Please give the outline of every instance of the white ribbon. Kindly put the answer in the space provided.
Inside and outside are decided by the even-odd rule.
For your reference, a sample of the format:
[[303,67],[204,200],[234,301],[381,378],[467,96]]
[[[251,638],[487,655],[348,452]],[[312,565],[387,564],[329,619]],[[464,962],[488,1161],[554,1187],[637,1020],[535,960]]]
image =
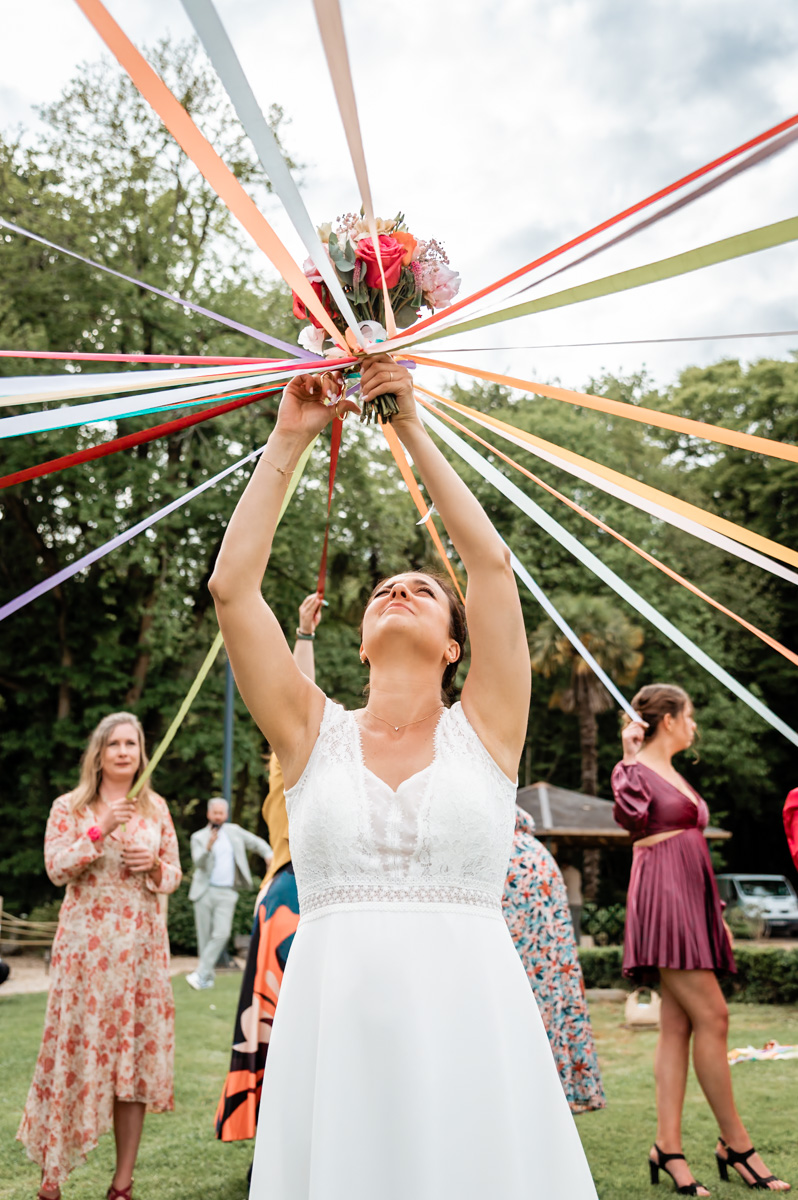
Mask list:
[[358,322],[289,170],[274,134],[263,114],[212,0],[182,0],[183,5],[233,104],[239,118],[257,153],[261,163],[288,215],[346,322],[361,345],[363,341],[358,332]]
[[261,375],[240,381],[231,380],[221,385],[218,381],[194,387],[174,388],[122,398],[62,407],[0,419],[0,439],[15,436],[128,417],[159,408],[177,408],[187,404],[200,403],[207,397],[245,391],[295,372],[280,372],[276,374]]
[[[620,486],[543,448],[535,446],[512,434],[480,419],[476,413],[469,413],[467,417],[486,430],[503,438],[507,441],[597,488],[728,553],[797,585],[798,573],[763,554],[731,538]],[[436,403],[446,404],[446,398],[436,395]],[[456,410],[458,418],[463,415]]]
[[425,409],[419,409],[421,419],[457,454],[584,565],[700,665],[794,745],[798,746],[798,734],[657,610],[548,514],[458,435]]

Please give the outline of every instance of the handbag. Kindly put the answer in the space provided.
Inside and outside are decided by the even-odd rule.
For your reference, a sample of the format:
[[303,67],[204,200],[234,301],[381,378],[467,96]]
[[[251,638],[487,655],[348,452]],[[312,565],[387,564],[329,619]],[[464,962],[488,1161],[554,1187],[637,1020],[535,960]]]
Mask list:
[[[634,1030],[659,1028],[660,1020],[661,998],[655,990],[644,988],[637,988],[628,995],[625,1004],[625,1025]],[[641,999],[643,994],[648,994],[649,1000]]]

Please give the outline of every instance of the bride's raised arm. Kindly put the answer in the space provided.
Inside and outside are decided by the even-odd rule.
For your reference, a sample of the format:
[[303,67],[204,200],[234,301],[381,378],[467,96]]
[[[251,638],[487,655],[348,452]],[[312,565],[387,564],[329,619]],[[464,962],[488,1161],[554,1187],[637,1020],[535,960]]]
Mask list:
[[508,552],[476,498],[430,438],[418,417],[410,373],[385,355],[367,359],[362,372],[361,393],[364,400],[387,392],[396,395],[400,411],[394,418],[393,427],[410,454],[468,574],[466,611],[471,649],[471,668],[461,694],[464,711],[493,757],[511,778],[515,777],[526,734],[531,685],[529,653],[518,592]]
[[338,414],[358,409],[349,401],[339,400],[334,408],[324,406],[323,386],[337,396],[341,387],[340,376],[303,375],[293,378],[283,393],[275,428],[229,523],[209,585],[236,682],[249,711],[276,752],[288,781],[293,781],[307,762],[320,724],[325,695],[299,670],[277,619],[262,596],[261,588],[283,499],[299,459],[314,437]]

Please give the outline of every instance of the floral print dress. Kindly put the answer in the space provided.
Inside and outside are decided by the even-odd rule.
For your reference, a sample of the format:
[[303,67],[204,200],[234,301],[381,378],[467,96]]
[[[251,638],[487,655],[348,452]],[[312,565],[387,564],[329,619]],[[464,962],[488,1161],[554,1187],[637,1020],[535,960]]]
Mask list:
[[[42,1166],[44,1187],[55,1189],[113,1124],[114,1099],[142,1102],[153,1112],[173,1109],[174,1006],[169,973],[168,936],[157,893],[173,893],[181,879],[177,839],[165,800],[154,795],[155,819],[141,816],[95,842],[87,834],[97,819],[90,808],[71,813],[66,795],[52,805],[45,836],[45,866],[52,883],[67,886],[52,950],[49,995],[41,1047],[18,1135],[30,1158]],[[122,847],[125,840],[152,848],[159,858],[163,877],[158,887],[147,875],[130,872],[122,863]]]
[[606,1104],[584,992],[584,987],[562,875],[553,857],[534,835],[534,823],[527,813],[517,806],[514,841],[502,903],[505,919],[532,986],[569,1105],[574,1113],[603,1108]]

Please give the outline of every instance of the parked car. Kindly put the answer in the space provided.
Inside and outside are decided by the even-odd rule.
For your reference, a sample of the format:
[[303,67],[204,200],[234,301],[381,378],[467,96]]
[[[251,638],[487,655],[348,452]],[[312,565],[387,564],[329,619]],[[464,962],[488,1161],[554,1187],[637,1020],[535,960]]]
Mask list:
[[721,900],[726,902],[729,916],[737,909],[757,927],[760,935],[766,937],[776,932],[798,935],[798,896],[787,878],[781,875],[741,874],[723,874],[715,876]]

